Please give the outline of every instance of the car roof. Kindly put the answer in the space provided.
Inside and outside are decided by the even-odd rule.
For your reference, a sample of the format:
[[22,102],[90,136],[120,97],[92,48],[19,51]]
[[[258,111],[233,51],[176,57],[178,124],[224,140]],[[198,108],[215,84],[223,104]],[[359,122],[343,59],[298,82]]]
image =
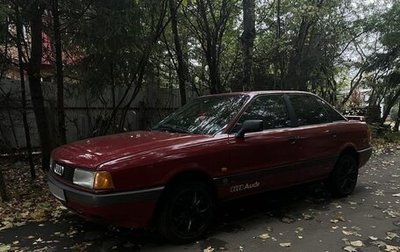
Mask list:
[[239,92],[221,93],[217,94],[205,95],[206,96],[214,96],[233,95],[247,95],[252,97],[257,95],[270,94],[301,94],[316,95],[310,92],[294,90],[267,90],[265,91],[249,91]]

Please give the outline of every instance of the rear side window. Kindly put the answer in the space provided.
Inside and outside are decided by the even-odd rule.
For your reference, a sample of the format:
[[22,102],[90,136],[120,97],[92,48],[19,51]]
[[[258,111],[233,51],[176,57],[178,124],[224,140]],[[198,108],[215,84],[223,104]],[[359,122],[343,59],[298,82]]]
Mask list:
[[264,129],[268,129],[281,128],[290,126],[290,122],[286,107],[285,102],[282,95],[267,95],[265,96],[260,96],[255,98],[243,114],[239,120],[238,124],[241,125],[244,121],[249,120],[263,120]]
[[330,121],[345,121],[345,118],[339,113],[335,110],[328,104],[324,101],[319,99],[318,100],[327,113],[328,117],[329,117]]
[[330,121],[327,112],[317,100],[315,97],[308,95],[289,95],[292,106],[295,113],[297,117],[297,126],[308,125],[326,123]]

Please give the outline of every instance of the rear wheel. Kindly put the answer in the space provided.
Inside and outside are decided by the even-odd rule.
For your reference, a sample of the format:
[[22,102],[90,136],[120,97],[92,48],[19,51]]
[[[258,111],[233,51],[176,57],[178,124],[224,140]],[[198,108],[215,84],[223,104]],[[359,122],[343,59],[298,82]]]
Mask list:
[[345,154],[340,157],[335,166],[335,167],[328,180],[328,187],[333,196],[340,197],[344,197],[350,195],[354,190],[357,182],[358,176],[358,167],[356,159],[352,155]]
[[187,182],[173,186],[167,193],[165,197],[159,213],[159,220],[158,224],[159,232],[168,240],[175,243],[182,243],[194,241],[202,237],[212,222],[215,204],[214,197],[211,189],[205,183],[194,181],[190,183]]

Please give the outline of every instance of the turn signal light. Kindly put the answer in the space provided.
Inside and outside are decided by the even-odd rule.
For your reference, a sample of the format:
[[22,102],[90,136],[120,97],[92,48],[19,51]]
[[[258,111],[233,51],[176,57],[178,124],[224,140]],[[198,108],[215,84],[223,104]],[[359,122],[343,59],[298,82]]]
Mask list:
[[105,171],[99,171],[97,172],[96,173],[94,183],[94,189],[113,189],[114,187],[111,175],[109,172]]

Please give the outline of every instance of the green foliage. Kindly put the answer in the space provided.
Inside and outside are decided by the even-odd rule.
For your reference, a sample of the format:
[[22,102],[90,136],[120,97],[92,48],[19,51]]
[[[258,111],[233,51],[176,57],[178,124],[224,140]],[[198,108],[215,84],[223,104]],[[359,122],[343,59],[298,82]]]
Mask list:
[[4,0],[0,0],[0,36],[1,44],[5,43],[4,42],[3,40],[7,31],[6,22],[7,24],[7,18],[10,13],[9,5],[5,3],[5,1]]
[[[97,1],[92,4],[93,1],[69,1],[65,6],[64,19],[68,29],[66,33],[70,36],[64,36],[64,44],[66,48],[76,56],[77,64],[73,65],[70,70],[95,94],[101,94],[105,88],[112,86],[120,85],[124,86],[129,85],[132,81],[133,76],[143,62],[140,61],[141,57],[149,49],[147,48],[154,38],[155,27],[160,13],[160,6],[159,1],[118,1],[118,4],[112,3],[108,1]],[[88,9],[83,13],[84,6],[88,6]]]
[[368,67],[366,68],[370,76],[368,84],[373,90],[369,104],[370,105],[377,105],[383,102],[385,103],[383,117],[381,120],[381,125],[383,125],[392,108],[396,103],[400,96],[400,27],[400,4],[398,1],[393,3],[390,8],[386,10],[381,14],[373,17],[369,23],[369,27],[371,27],[374,33],[378,34],[378,39],[376,43],[381,47],[375,49],[368,58]]
[[0,0],[0,19],[3,20],[11,13],[10,9],[10,5],[9,1],[4,0]]
[[347,1],[338,0],[332,1],[310,1],[306,0],[300,1],[282,0],[279,10],[280,23],[277,22],[277,10],[276,1],[269,5],[261,5],[258,9],[259,15],[266,17],[261,20],[260,27],[269,27],[265,29],[258,29],[256,44],[255,58],[257,65],[256,79],[261,80],[257,87],[266,89],[275,88],[297,88],[293,81],[300,80],[307,89],[319,93],[324,96],[336,93],[339,88],[336,78],[341,70],[346,70],[338,63],[342,62],[341,51],[345,49],[346,44],[354,38],[354,34],[358,33],[362,26],[350,18],[355,16],[353,5]]
[[[356,1],[336,0],[325,1],[307,0],[284,0],[268,1],[256,0],[256,34],[253,55],[254,90],[267,89],[303,89],[316,92],[332,103],[338,103],[337,93],[353,84],[353,76],[361,70],[359,84],[370,87],[374,91],[370,103],[376,105],[384,100],[395,98],[399,81],[400,25],[400,5],[399,1],[383,0],[392,3],[386,7],[367,0]],[[102,101],[105,106],[116,108],[119,102],[118,97],[105,97],[115,88],[123,91],[131,88],[129,95],[139,90],[142,85],[154,85],[171,88],[178,88],[177,67],[177,56],[174,50],[174,38],[169,21],[168,0],[125,0],[117,1],[67,0],[60,2],[61,28],[67,79],[75,81],[83,91],[87,92],[89,99]],[[190,80],[186,89],[193,94],[209,93],[213,85],[221,85],[217,92],[243,90],[243,72],[241,35],[243,31],[242,0],[176,0],[177,18],[183,53],[189,69]],[[12,16],[8,11],[8,2],[0,0],[0,21]],[[30,8],[21,8],[21,13],[25,21]],[[47,32],[52,37],[51,25],[45,21]],[[160,34],[160,21],[165,27]],[[114,116],[107,114],[105,122]]]
[[395,2],[391,9],[383,15],[382,14],[382,19],[381,23],[378,23],[378,29],[382,34],[382,44],[389,48],[399,48],[400,46],[400,2]]

